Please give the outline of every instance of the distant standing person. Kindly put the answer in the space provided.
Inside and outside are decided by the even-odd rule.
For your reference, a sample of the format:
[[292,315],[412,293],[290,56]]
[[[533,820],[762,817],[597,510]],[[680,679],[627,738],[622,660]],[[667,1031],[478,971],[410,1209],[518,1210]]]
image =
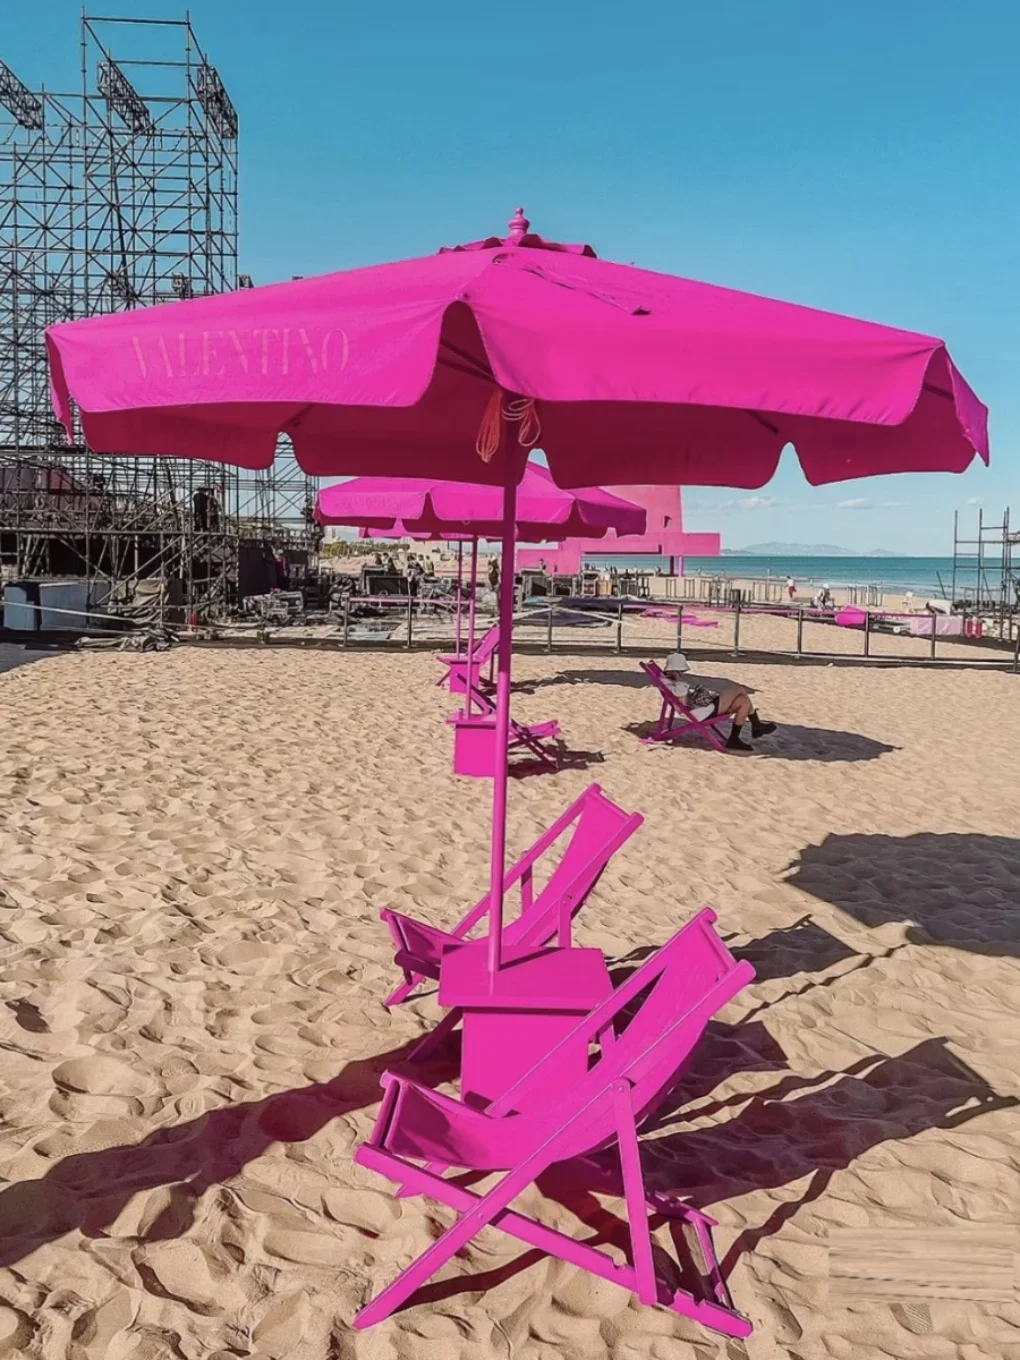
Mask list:
[[489,557],[487,572],[490,587],[493,591],[498,592],[500,581],[500,565],[499,560],[495,555]]
[[796,588],[796,584],[794,580],[791,576],[788,576],[786,583],[787,594],[790,601],[794,599]]

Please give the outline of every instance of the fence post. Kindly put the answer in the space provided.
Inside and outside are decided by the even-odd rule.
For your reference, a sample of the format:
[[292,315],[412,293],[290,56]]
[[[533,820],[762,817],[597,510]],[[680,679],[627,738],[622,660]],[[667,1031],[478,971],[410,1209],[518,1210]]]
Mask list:
[[414,597],[409,590],[408,597],[407,620],[407,636],[406,645],[409,650],[412,646],[413,624],[413,609]]
[[617,654],[622,653],[622,630],[623,624],[624,602],[622,596],[618,602],[618,614],[616,634],[616,650]]
[[936,643],[937,633],[936,628],[938,615],[932,610],[931,620],[930,660],[936,659]]
[[799,656],[803,655],[803,636],[804,614],[803,607],[798,608],[796,653]]
[[682,621],[683,607],[682,603],[678,603],[677,618],[676,645],[676,650],[682,652]]
[[550,602],[547,609],[547,652],[551,654],[553,650],[553,610],[552,597],[550,596]]
[[864,640],[864,657],[870,657],[870,638],[871,616],[870,610],[865,609]]
[[740,648],[740,631],[741,609],[741,595],[739,591],[736,598],[734,618],[734,637],[733,656],[739,656]]
[[343,625],[343,644],[346,649],[349,638],[350,608],[350,596],[348,592],[344,598]]

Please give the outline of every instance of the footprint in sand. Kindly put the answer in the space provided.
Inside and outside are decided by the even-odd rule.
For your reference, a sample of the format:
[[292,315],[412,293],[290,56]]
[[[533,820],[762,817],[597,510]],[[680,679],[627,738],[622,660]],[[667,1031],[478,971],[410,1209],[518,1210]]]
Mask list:
[[141,1070],[117,1059],[103,1055],[71,1059],[57,1066],[51,1074],[54,1084],[62,1090],[92,1095],[139,1096],[151,1091],[151,1085]]

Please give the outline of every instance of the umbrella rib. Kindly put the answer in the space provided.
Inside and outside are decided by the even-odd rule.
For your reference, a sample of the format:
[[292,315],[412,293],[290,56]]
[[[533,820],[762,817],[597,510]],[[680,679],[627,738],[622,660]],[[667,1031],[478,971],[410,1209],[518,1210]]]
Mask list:
[[471,355],[443,337],[440,341],[440,346],[447,350],[461,360],[461,363],[452,363],[449,358],[443,358],[442,362],[447,366],[465,373],[470,376],[482,379],[490,383],[494,381],[494,377],[491,371],[485,368]]
[[299,427],[303,418],[311,410],[316,403],[304,403],[299,411],[293,416],[283,423],[280,428],[282,432]]
[[927,381],[922,383],[922,389],[927,392],[950,400],[954,400],[954,396],[952,392],[946,390]]
[[781,434],[779,428],[763,417],[760,413],[750,410],[744,412],[773,434],[777,435]]

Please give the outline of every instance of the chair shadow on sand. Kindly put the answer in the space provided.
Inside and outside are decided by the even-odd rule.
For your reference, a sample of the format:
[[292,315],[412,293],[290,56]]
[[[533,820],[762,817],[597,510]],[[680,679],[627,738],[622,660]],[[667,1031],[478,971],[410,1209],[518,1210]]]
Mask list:
[[979,954],[1020,958],[1020,839],[973,833],[920,833],[901,837],[873,834],[830,834],[819,845],[806,847],[790,868],[786,882],[840,909],[868,927],[878,927],[890,922],[908,922],[907,940],[912,943],[947,946]]
[[[765,935],[744,945],[736,945],[734,934],[722,932],[721,937],[736,959],[750,962],[755,969],[755,981],[762,982],[809,972],[821,972],[839,963],[860,957],[859,953],[816,923],[809,913],[787,926],[774,928]],[[637,946],[622,958],[610,961],[609,968],[614,987],[621,985],[645,958],[656,952],[658,945]]]
[[[1018,1105],[1016,1098],[999,1096],[986,1081],[946,1049],[944,1038],[925,1041],[899,1057],[869,1056],[843,1070],[807,1079],[790,1072],[764,1091],[737,1094],[698,1107],[699,1116],[735,1108],[731,1118],[707,1128],[675,1127],[692,1101],[704,1099],[723,1079],[738,1072],[779,1070],[786,1066],[785,1054],[762,1024],[712,1022],[689,1070],[650,1127],[655,1136],[641,1139],[648,1190],[681,1190],[694,1206],[705,1208],[753,1190],[777,1189],[810,1175],[807,1189],[775,1209],[763,1224],[742,1231],[721,1263],[727,1277],[739,1259],[825,1191],[833,1174],[870,1148],[933,1128],[957,1128],[979,1114]],[[314,1136],[332,1120],[378,1102],[380,1074],[405,1060],[409,1044],[378,1055],[349,1062],[333,1080],[214,1110],[184,1123],[160,1129],[139,1143],[68,1155],[39,1179],[13,1184],[0,1191],[0,1265],[10,1267],[42,1245],[78,1228],[87,1237],[104,1237],[135,1193],[171,1186],[171,1202],[138,1241],[170,1240],[190,1231],[199,1195],[237,1175],[276,1142],[297,1143]],[[579,1216],[589,1245],[629,1242],[626,1221],[597,1201],[594,1192],[619,1194],[618,1167],[611,1152],[556,1169],[538,1181],[541,1192]],[[528,1251],[495,1270],[426,1285],[407,1305],[413,1306],[491,1287],[545,1258],[542,1252]],[[413,1067],[415,1077],[434,1085],[453,1077],[454,1044],[437,1058]]]
[[[856,733],[781,723],[775,733],[752,743],[754,756],[793,761],[844,762],[857,762],[873,760],[900,749],[882,741]],[[672,747],[718,757],[723,754],[695,734],[688,737],[682,734],[670,742],[655,743],[662,747]],[[626,724],[623,730],[643,740],[655,734],[656,724],[653,720]]]
[[[802,996],[816,989],[829,989],[850,975],[871,967],[877,959],[887,958],[907,946],[905,941],[874,953],[855,950],[814,922],[809,914],[790,925],[776,928],[743,946],[733,943],[733,936],[722,936],[736,959],[749,961],[755,969],[755,982],[760,983],[809,974],[808,980],[791,986],[782,994],[763,1001],[745,1015],[742,1024],[744,1029],[763,1012],[785,1000]],[[609,966],[614,987],[621,985],[644,959],[656,951],[653,946],[640,946]],[[852,965],[837,972],[827,971],[838,965],[853,961]]]
[[[686,1128],[641,1140],[642,1160],[647,1190],[680,1192],[691,1205],[708,1210],[725,1200],[759,1190],[776,1190],[810,1176],[807,1186],[795,1197],[774,1208],[765,1222],[742,1231],[719,1264],[727,1279],[742,1256],[782,1228],[801,1208],[824,1195],[833,1175],[868,1150],[891,1140],[902,1140],[931,1129],[954,1129],[987,1112],[1016,1107],[1020,1100],[999,1094],[978,1074],[947,1049],[944,1037],[921,1042],[901,1056],[869,1055],[841,1071],[806,1079],[791,1073],[766,1090],[698,1109],[707,1114],[741,1103],[743,1107],[727,1121],[705,1128]],[[596,1193],[623,1197],[614,1150],[582,1162],[556,1167],[537,1181],[543,1194],[581,1219],[583,1239],[590,1246],[614,1245],[629,1253],[629,1231],[625,1220],[595,1197]],[[495,1270],[429,1284],[417,1292],[408,1306],[425,1304],[495,1286],[544,1259],[542,1252],[529,1250]],[[681,1112],[698,1089],[700,1074],[713,1085],[726,1074],[705,1069],[700,1048],[695,1064],[677,1089],[675,1108]],[[670,1258],[653,1246],[663,1278],[684,1284]],[[666,1221],[654,1215],[649,1220],[654,1231]]]
[[516,779],[555,774],[565,770],[583,770],[605,762],[604,752],[599,751],[577,750],[570,748],[560,739],[551,753],[553,759],[548,762],[532,756],[512,756],[508,766],[508,775]]
[[[306,1141],[336,1118],[373,1105],[381,1099],[380,1075],[403,1061],[416,1040],[373,1057],[349,1061],[334,1079],[252,1101],[224,1105],[185,1122],[160,1128],[138,1143],[67,1155],[40,1179],[14,1183],[0,1190],[0,1266],[8,1268],[45,1243],[78,1228],[87,1237],[104,1237],[134,1194],[164,1186],[171,1187],[171,1201],[144,1235],[143,1241],[165,1240],[183,1235],[192,1227],[198,1197],[209,1187],[227,1181],[265,1153],[272,1143]],[[435,1084],[455,1078],[458,1069],[456,1045],[450,1044],[438,1059],[419,1062],[410,1069],[418,1080]]]

